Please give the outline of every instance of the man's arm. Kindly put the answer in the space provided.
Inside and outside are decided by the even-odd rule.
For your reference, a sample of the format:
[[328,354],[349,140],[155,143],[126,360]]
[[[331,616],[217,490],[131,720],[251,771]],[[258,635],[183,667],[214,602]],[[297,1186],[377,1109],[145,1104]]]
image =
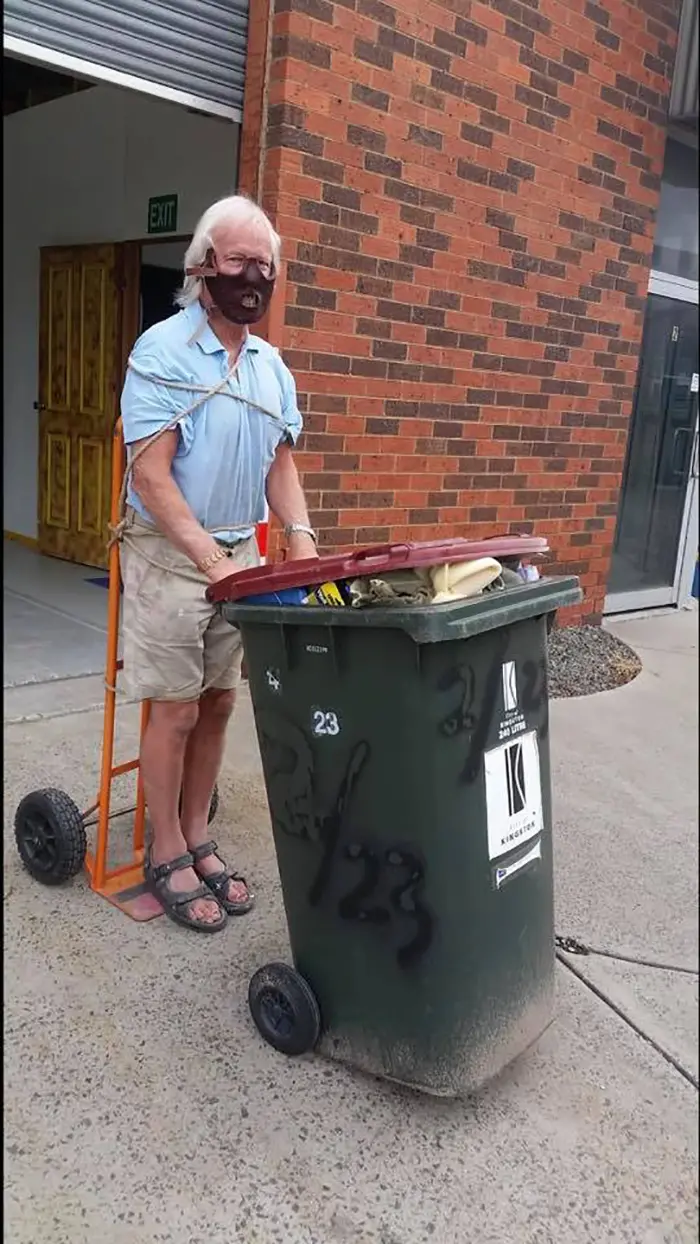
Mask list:
[[[165,433],[143,451],[133,465],[133,487],[162,534],[197,566],[219,550],[212,536],[198,522],[173,478],[171,470],[178,443],[178,432],[174,430]],[[207,569],[207,577],[214,582],[231,574],[231,566],[228,559],[221,559]],[[142,441],[132,444],[132,452],[137,453]]]
[[[282,525],[295,524],[310,526],[306,502],[290,444],[284,443],[278,446],[273,463],[267,475],[266,494],[270,508]],[[293,533],[289,538],[289,559],[294,560],[316,557],[317,551],[314,539],[303,533]]]

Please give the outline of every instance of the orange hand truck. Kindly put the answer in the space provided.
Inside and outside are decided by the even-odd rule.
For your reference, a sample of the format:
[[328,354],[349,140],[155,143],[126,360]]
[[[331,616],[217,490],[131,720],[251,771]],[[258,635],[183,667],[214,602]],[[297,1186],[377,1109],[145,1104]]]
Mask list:
[[[138,759],[115,765],[114,758],[117,674],[124,666],[118,655],[121,583],[118,541],[113,541],[109,547],[106,662],[100,782],[97,800],[83,811],[62,789],[50,788],[33,791],[22,799],[15,816],[15,835],[18,851],[25,867],[36,880],[46,885],[57,885],[70,879],[86,868],[92,889],[135,920],[144,921],[162,914],[162,906],[146,888],[143,872],[146,806]],[[114,430],[112,450],[111,522],[113,529],[120,520],[120,497],[126,464],[126,455],[120,419]],[[130,860],[115,866],[109,866],[109,834],[111,821],[134,812]],[[131,807],[112,811],[112,784],[114,779],[131,772],[136,773],[136,803]],[[141,707],[140,735],[142,739],[149,718],[150,702],[144,701]],[[261,555],[266,553],[267,523],[258,526],[258,539]],[[86,830],[96,825],[95,847],[89,851]],[[215,788],[209,815],[210,823],[216,812],[219,794]]]

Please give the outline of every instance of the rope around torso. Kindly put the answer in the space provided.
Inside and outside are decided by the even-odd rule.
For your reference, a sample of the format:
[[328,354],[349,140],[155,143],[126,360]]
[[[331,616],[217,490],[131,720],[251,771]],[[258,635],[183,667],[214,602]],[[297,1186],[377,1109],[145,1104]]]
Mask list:
[[181,421],[192,414],[212,398],[220,394],[251,408],[279,423],[284,423],[278,414],[227,387],[237,371],[237,362],[232,365],[219,383],[209,388],[150,374],[140,370],[130,357],[126,366],[142,378],[167,388],[199,393],[197,398],[129,453],[118,502],[118,520],[115,526],[109,525],[110,537],[108,549],[116,542],[121,542],[127,524],[125,515],[128,490],[135,464],[143,454],[167,432],[175,430]]
[[[180,411],[149,437],[144,439],[129,455],[119,495],[117,524],[109,526],[110,537],[107,547],[109,551],[115,543],[124,544],[152,566],[168,574],[179,575],[178,571],[149,556],[131,535],[126,509],[128,490],[135,464],[143,454],[165,434],[176,429],[183,419],[191,415],[213,397],[223,395],[241,403],[284,426],[283,419],[275,412],[271,411],[227,386],[236,373],[237,363],[233,364],[220,382],[209,388],[142,372],[129,357],[127,366],[142,378],[167,388],[198,393],[197,397],[184,410]],[[214,685],[223,671],[223,666],[196,692],[199,697]],[[181,695],[189,689],[189,685],[178,688],[173,694]],[[219,528],[205,528],[209,534],[214,534]],[[116,687],[111,687],[105,679],[106,689],[116,692]],[[255,521],[251,520],[246,526],[255,526]],[[154,527],[152,534],[162,534]]]

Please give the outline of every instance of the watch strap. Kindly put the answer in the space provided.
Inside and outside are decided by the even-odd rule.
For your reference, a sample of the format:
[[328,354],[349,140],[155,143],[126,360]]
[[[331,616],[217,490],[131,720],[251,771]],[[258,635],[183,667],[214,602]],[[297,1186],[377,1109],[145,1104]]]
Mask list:
[[305,534],[311,537],[316,544],[317,542],[317,537],[316,533],[311,527],[304,524],[296,523],[291,523],[284,526],[284,534],[287,539],[294,534]]

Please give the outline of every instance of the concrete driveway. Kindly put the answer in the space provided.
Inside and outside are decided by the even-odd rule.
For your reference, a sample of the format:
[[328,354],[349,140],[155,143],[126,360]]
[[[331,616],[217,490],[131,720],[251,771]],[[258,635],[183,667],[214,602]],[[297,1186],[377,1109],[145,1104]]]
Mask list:
[[[290,1062],[261,1043],[247,1014],[246,992],[249,975],[266,960],[289,957],[287,938],[250,708],[245,691],[228,746],[216,833],[226,852],[256,882],[259,908],[215,938],[195,938],[162,919],[139,925],[91,894],[83,879],[55,892],[35,885],[19,866],[12,838],[13,809],[27,790],[55,783],[85,806],[94,799],[100,731],[99,679],[10,691],[5,702],[5,1239],[11,1244],[161,1244],[602,1244],[691,1244],[697,1240],[697,615],[681,614],[618,625],[615,630],[643,656],[644,672],[626,689],[552,705],[558,931],[600,950],[670,966],[658,969],[598,955],[572,956],[558,966],[558,1019],[536,1048],[475,1098],[454,1102],[426,1098],[313,1057]],[[133,707],[119,710],[121,756],[133,754],[138,729]]]

